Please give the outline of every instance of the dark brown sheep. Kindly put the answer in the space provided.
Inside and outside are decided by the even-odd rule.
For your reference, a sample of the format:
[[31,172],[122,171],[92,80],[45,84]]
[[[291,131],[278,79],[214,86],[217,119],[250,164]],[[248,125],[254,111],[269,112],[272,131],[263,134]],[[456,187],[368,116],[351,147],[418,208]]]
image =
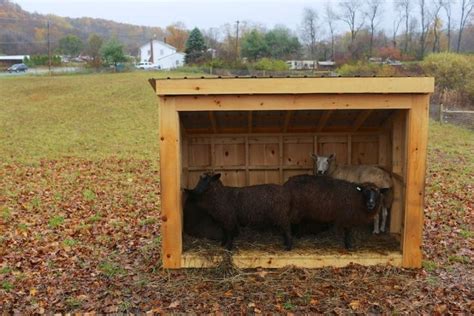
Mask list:
[[232,249],[233,245],[233,240],[238,232],[239,225],[263,226],[267,226],[271,225],[279,229],[283,233],[285,249],[290,251],[292,247],[291,224],[290,219],[290,194],[281,185],[269,184],[259,185],[244,187],[230,187],[224,186],[220,180],[220,174],[205,174],[201,176],[196,187],[192,190],[198,202],[198,206],[204,209],[220,224],[224,231],[224,238],[221,243],[228,249]]
[[344,241],[346,249],[352,249],[352,227],[369,223],[380,209],[381,205],[380,191],[376,186],[370,183],[360,184],[356,184],[341,180],[335,179],[325,176],[320,177],[307,175],[298,175],[290,178],[283,186],[290,191],[291,197],[291,211],[293,223],[299,223],[303,221],[316,221],[322,223],[334,223],[335,225],[344,229]]
[[206,238],[212,240],[222,240],[224,236],[223,230],[217,222],[204,210],[198,206],[195,198],[190,190],[185,189],[183,195],[183,227],[184,233],[188,234],[188,235],[200,238]]

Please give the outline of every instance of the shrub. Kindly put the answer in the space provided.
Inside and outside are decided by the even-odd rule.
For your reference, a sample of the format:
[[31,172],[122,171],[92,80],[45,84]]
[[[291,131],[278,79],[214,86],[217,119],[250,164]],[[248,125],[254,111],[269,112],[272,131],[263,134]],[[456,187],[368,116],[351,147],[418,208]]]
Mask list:
[[345,64],[337,69],[337,73],[343,76],[391,76],[396,74],[397,70],[395,67],[387,65],[372,64],[370,63],[360,61],[355,64]]
[[463,91],[467,88],[469,91],[469,82],[474,80],[472,79],[474,68],[468,57],[459,54],[451,53],[440,53],[436,54],[432,54],[428,56],[422,61],[421,65],[426,74],[435,77],[436,86],[442,90],[449,89]]
[[263,58],[254,64],[253,63],[253,67],[257,70],[274,71],[284,71],[288,70],[288,66],[285,61],[281,60],[276,60],[267,58]]

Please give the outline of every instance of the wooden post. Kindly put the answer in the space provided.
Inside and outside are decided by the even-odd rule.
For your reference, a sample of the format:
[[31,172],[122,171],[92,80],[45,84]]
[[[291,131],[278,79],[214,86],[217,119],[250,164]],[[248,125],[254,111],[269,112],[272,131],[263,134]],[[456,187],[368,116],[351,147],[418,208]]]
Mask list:
[[[400,110],[394,115],[392,135],[392,172],[405,179],[405,148],[406,126],[406,114],[404,110]],[[390,223],[390,232],[393,233],[400,234],[403,222],[404,207],[403,202],[403,193],[404,183],[398,179],[394,177],[394,199],[391,210]]]
[[181,163],[180,140],[180,129],[178,112],[176,111],[174,98],[161,97],[159,106],[160,118],[160,162],[161,208],[162,224],[161,228],[162,238],[162,255],[164,268],[181,268],[182,239],[182,212],[181,189]]
[[417,268],[421,267],[422,261],[422,253],[421,249],[423,224],[424,194],[424,187],[426,167],[426,155],[428,131],[428,117],[429,95],[425,94],[413,95],[412,108],[409,110],[407,132],[407,173],[405,195],[405,222],[403,238],[403,267],[410,268]]
[[443,123],[443,116],[444,106],[442,102],[439,107],[439,121],[442,125]]

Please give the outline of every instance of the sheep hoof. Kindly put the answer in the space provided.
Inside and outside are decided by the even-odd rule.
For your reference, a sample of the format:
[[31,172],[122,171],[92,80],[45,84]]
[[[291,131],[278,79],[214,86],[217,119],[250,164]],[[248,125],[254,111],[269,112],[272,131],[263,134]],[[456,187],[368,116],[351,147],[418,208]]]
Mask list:
[[378,234],[381,232],[377,229],[374,229],[373,232],[373,234]]
[[381,228],[380,231],[383,233],[385,233],[385,228]]

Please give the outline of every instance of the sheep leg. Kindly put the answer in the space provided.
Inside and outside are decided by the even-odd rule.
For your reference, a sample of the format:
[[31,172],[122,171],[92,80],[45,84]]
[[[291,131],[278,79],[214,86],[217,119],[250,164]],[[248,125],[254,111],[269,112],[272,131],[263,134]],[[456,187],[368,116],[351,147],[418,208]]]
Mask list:
[[374,225],[373,234],[378,234],[380,233],[379,228],[379,223],[380,217],[379,213],[377,213],[374,218]]
[[382,220],[380,230],[381,232],[385,232],[386,222],[388,214],[388,210],[385,206],[383,207],[382,208]]
[[352,229],[350,228],[344,228],[344,240],[345,248],[348,250],[353,249],[352,233]]
[[291,226],[289,225],[282,231],[284,231],[283,234],[284,240],[285,250],[290,251],[292,248],[293,244],[291,230]]

